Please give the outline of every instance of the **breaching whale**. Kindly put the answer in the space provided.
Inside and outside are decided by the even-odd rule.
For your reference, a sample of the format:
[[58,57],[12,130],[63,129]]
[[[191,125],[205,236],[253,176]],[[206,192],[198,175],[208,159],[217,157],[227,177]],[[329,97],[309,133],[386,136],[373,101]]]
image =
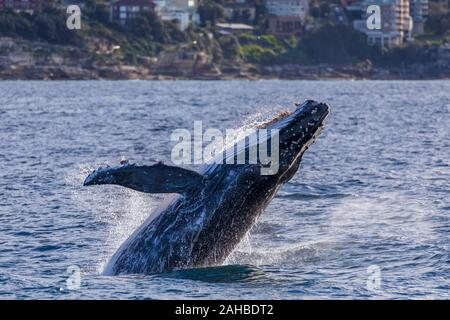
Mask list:
[[267,206],[282,185],[291,179],[298,170],[303,154],[314,141],[323,127],[325,119],[329,113],[329,105],[308,100],[291,112],[283,114],[267,122],[262,126],[268,130],[278,130],[279,138],[279,157],[278,172],[270,175],[262,175],[260,170],[261,164],[236,164],[216,163],[206,166],[199,172],[160,163],[148,166],[131,165],[127,164],[117,167],[98,168],[85,179],[84,185],[114,184],[148,193],[177,193],[175,197],[160,208],[157,214],[152,214],[119,248],[109,261],[103,273],[107,275],[147,273],[157,273],[180,269],[211,266],[223,263],[232,251],[255,223],[257,218]]

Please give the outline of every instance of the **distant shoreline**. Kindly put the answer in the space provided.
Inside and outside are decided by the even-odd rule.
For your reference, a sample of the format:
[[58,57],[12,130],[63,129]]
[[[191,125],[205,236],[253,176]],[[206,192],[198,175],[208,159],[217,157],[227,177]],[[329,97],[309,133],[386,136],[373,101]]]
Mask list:
[[44,68],[40,67],[32,68],[15,68],[8,70],[0,70],[0,81],[17,80],[25,81],[30,80],[57,81],[72,80],[78,80],[82,81],[93,80],[118,81],[123,80],[157,80],[161,81],[186,80],[225,81],[242,80],[256,81],[261,80],[290,80],[294,81],[299,80],[319,81],[328,80],[349,80],[353,81],[360,80],[385,80],[389,81],[394,80],[450,80],[450,74],[424,74],[402,73],[397,70],[393,71],[389,69],[379,69],[362,74],[346,73],[327,67],[327,71],[312,73],[308,75],[297,76],[293,75],[267,74],[248,73],[232,74],[209,74],[177,75],[160,73],[158,74],[143,74],[121,70],[109,71],[107,76],[103,75],[98,70],[64,67],[59,68],[55,67]]
[[0,82],[62,82],[66,81],[73,82],[81,82],[85,81],[90,82],[109,82],[132,81],[159,81],[163,82],[178,81],[197,81],[212,82],[225,81],[229,82],[236,81],[249,81],[253,82],[260,81],[316,81],[372,81],[387,81],[385,82],[394,81],[450,81],[450,77],[448,78],[432,78],[410,79],[393,78],[389,79],[381,79],[359,78],[329,78],[307,79],[297,79],[275,78],[259,78],[255,79],[251,78],[228,78],[214,79],[192,78],[166,78],[160,79],[156,78],[136,79],[65,79],[6,79],[0,78]]
[[237,80],[241,79],[250,80],[400,80],[429,80],[450,79],[450,45],[435,48],[435,57],[425,63],[410,63],[400,62],[396,64],[384,65],[375,65],[368,59],[345,64],[307,63],[303,64],[293,63],[277,64],[249,63],[242,60],[233,61],[227,60],[216,62],[206,52],[187,51],[180,57],[173,52],[163,52],[156,56],[141,56],[133,62],[128,62],[111,54],[92,53],[86,48],[78,48],[74,46],[64,46],[5,37],[0,37],[0,80]]

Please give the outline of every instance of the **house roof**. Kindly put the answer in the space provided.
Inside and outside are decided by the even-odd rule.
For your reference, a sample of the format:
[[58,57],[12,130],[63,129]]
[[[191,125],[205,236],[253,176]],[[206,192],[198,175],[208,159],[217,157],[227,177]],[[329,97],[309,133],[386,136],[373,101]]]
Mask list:
[[220,28],[226,29],[241,30],[252,30],[255,29],[251,26],[246,24],[238,23],[217,23],[216,26]]

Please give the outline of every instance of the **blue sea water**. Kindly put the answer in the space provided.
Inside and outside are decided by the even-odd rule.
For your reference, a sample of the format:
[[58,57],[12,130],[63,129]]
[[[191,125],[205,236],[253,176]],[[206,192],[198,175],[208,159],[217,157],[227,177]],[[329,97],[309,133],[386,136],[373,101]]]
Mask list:
[[[0,82],[0,299],[181,299],[185,298],[308,299],[420,299],[450,299],[450,81],[234,81],[226,82],[170,81],[82,82]],[[151,163],[158,159],[169,163],[172,146],[169,133],[178,128],[193,130],[193,121],[202,120],[204,128],[245,128],[282,110],[294,109],[293,102],[314,99],[327,102],[332,106],[332,113],[321,136],[305,155],[300,170],[292,180],[282,188],[253,229],[223,266],[179,271],[157,275],[101,276],[102,268],[121,243],[148,215],[162,201],[162,197],[140,193],[115,186],[88,188],[81,185],[89,171],[103,164],[117,164],[122,157],[141,163]],[[79,287],[68,269],[72,266],[81,270]]]

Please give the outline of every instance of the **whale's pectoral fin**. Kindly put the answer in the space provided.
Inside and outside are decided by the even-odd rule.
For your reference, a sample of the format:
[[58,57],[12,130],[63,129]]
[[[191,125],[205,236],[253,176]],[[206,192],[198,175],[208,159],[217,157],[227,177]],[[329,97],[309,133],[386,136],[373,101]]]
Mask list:
[[161,163],[149,166],[126,165],[114,168],[110,167],[104,168],[100,168],[91,173],[84,181],[84,186],[107,184],[113,184],[122,186],[142,192],[151,193],[171,193],[188,194],[197,190],[203,187],[203,176],[197,172],[179,167],[165,165]]

